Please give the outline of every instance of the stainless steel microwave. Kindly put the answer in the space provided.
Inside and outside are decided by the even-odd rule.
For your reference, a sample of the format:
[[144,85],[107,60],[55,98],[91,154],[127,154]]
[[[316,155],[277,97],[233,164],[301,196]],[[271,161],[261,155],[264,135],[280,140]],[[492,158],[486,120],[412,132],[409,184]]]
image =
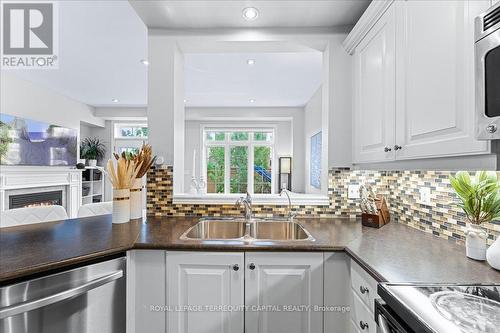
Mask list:
[[500,2],[476,18],[475,23],[475,65],[476,95],[475,99],[476,117],[476,138],[480,140],[485,140],[500,139]]

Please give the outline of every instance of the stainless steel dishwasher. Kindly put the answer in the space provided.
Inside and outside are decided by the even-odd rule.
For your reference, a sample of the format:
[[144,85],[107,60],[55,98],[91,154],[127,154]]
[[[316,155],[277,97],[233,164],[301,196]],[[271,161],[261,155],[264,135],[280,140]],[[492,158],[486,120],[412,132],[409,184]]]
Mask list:
[[123,333],[126,329],[126,260],[124,256],[112,259],[14,284],[0,287],[0,333],[56,333],[91,333]]

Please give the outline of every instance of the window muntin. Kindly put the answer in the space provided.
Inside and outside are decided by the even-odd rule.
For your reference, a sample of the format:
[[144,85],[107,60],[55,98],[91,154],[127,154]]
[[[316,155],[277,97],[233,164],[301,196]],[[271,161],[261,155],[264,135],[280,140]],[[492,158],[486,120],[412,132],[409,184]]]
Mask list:
[[212,129],[204,128],[202,135],[204,147],[204,168],[207,181],[207,193],[234,194],[241,194],[246,192],[262,194],[274,194],[274,179],[272,166],[274,161],[274,129],[265,128],[247,129]]

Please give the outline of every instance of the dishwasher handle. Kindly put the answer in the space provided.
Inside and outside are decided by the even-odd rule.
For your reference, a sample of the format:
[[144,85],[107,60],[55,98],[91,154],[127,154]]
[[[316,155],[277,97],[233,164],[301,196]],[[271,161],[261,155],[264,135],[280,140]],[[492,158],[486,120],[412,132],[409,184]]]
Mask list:
[[379,314],[378,317],[378,326],[380,330],[380,333],[391,333],[389,326],[385,317],[381,314]]
[[81,295],[90,291],[91,290],[123,277],[123,269],[112,273],[92,280],[77,287],[63,291],[58,293],[34,300],[22,302],[20,303],[0,308],[0,320],[9,317],[22,313],[37,309],[46,306]]

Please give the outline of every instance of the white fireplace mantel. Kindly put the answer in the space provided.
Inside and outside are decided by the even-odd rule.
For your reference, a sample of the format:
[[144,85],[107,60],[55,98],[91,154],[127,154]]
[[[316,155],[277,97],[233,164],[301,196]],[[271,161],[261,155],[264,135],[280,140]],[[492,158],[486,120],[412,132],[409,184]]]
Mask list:
[[77,213],[82,201],[81,195],[82,179],[82,170],[74,168],[67,167],[29,166],[0,166],[0,212],[8,209],[5,204],[8,191],[22,189],[44,188],[54,186],[66,186],[66,207],[68,215],[72,218],[77,216]]

